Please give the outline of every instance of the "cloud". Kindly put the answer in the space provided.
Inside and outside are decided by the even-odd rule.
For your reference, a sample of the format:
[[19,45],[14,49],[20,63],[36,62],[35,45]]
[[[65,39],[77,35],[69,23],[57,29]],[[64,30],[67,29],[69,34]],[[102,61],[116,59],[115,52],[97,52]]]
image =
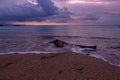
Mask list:
[[50,0],[38,0],[38,4],[43,8],[44,12],[48,15],[52,15],[57,12],[57,8],[58,9],[55,5],[54,7],[54,3]]
[[72,20],[71,16],[74,15],[72,13],[68,11],[68,9],[64,7],[65,8],[60,9],[57,15],[52,16],[48,18],[49,21],[56,22],[63,22],[61,23],[65,22],[68,22]]
[[6,7],[8,8],[1,9],[0,16],[0,21],[5,21],[3,22],[8,21],[44,21],[59,22],[67,22],[71,20],[71,15],[73,14],[69,12],[67,8],[64,7],[60,9],[57,7],[55,5],[51,0],[37,0],[37,2],[35,4],[30,1],[30,4],[29,1],[24,3],[25,4],[17,5],[13,5],[12,3],[11,7]]
[[[77,23],[84,22],[82,23],[91,22],[105,22],[120,23],[120,8],[119,10],[120,4],[119,6],[120,0],[1,0],[0,5],[0,22],[5,21],[3,22],[12,21],[40,21],[63,22],[79,22]],[[79,1],[78,2],[70,4],[69,1]]]
[[[51,0],[37,0],[38,4],[39,5],[34,5],[30,3],[27,1],[22,0],[23,2],[22,4],[22,2],[18,5],[14,3],[20,3],[16,1],[18,0],[4,0],[6,1],[1,2],[7,5],[3,7],[5,8],[1,8],[0,11],[0,21],[30,21],[35,20],[42,21],[46,19],[46,17],[52,16],[58,14],[58,9]],[[7,3],[11,2],[10,3],[10,4]],[[9,6],[11,7],[8,7]]]
[[105,12],[104,15],[108,16],[119,17],[120,19],[120,13],[112,12]]
[[87,15],[85,16],[84,16],[80,19],[83,20],[87,20],[94,21],[99,20],[99,17],[92,15]]
[[66,1],[64,2],[69,1],[86,1],[97,2],[102,1],[115,2],[120,0],[54,0],[57,1]]
[[13,5],[21,5],[27,3],[27,0],[18,0],[20,1],[16,0],[1,0],[0,3],[0,9],[5,9],[6,8],[13,7]]

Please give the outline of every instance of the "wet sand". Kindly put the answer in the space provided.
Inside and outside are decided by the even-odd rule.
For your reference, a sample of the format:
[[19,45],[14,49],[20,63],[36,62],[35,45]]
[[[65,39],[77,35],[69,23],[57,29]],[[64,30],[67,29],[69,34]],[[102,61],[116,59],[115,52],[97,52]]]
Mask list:
[[60,54],[14,54],[0,55],[0,80],[120,80],[120,67],[116,67],[105,62],[99,59],[84,55],[69,53],[62,53]]

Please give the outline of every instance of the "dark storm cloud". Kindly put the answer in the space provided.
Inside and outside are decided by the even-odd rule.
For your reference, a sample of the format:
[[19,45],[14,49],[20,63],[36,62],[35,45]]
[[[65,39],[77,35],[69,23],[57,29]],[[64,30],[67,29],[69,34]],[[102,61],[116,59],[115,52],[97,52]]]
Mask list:
[[58,8],[55,6],[54,7],[54,3],[50,0],[38,0],[39,5],[42,7],[46,15],[52,15],[56,13]]
[[49,21],[58,22],[70,22],[68,21],[72,20],[71,15],[74,15],[72,13],[68,11],[68,9],[64,7],[65,8],[60,9],[57,15],[52,16],[48,18]]
[[[27,2],[21,5],[14,5],[14,4],[9,7],[7,6],[9,5],[11,5],[7,3],[11,1],[12,1],[12,0],[8,1],[10,0],[6,0],[6,3],[4,2],[2,3],[6,4],[7,7],[5,7],[1,9],[0,10],[0,21],[30,21],[35,20],[42,21],[46,19],[46,17],[53,16],[53,15],[57,15],[58,13],[58,9],[51,0],[37,0],[38,4],[37,5],[33,5],[33,4]],[[16,0],[13,0],[14,1]]]

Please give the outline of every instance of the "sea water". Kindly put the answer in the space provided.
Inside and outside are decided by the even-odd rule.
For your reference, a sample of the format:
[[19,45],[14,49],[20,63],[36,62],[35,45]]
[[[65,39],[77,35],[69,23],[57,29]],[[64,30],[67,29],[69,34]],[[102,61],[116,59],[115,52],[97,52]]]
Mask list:
[[[120,66],[120,26],[114,25],[112,26],[1,26],[0,29],[0,54],[16,54],[14,53],[23,54],[30,54],[52,53],[56,53],[71,52],[80,54],[87,55],[98,58],[117,66]],[[76,46],[67,46],[63,48],[55,48],[52,44],[48,45],[44,45],[50,41],[55,40],[55,39],[59,39],[72,44],[86,45],[91,46],[96,45],[97,47],[97,49],[96,50],[86,49],[80,48]]]

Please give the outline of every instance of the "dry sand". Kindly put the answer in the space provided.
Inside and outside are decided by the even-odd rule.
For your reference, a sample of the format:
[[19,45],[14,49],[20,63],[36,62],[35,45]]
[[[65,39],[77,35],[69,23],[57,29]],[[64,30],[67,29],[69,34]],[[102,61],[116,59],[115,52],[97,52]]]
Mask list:
[[0,80],[120,80],[120,67],[116,67],[109,64],[98,59],[91,57],[83,55],[70,53],[63,53],[61,54],[24,54],[26,55],[19,54],[1,55],[0,56]]

